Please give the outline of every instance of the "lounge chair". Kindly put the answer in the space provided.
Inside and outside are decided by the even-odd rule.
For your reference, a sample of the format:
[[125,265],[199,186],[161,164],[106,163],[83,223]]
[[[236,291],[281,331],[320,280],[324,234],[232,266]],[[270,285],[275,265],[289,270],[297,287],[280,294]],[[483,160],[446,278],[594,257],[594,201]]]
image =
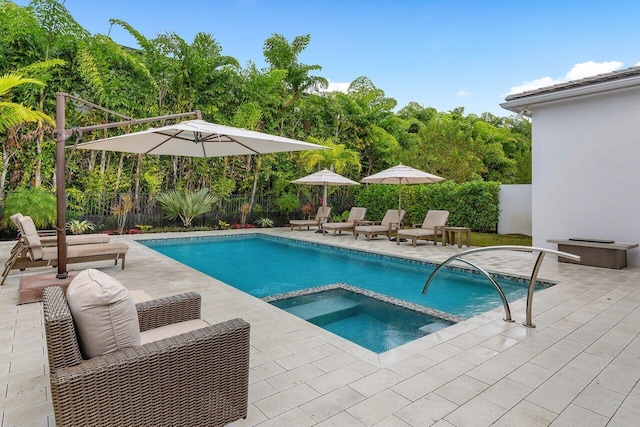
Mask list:
[[331,207],[319,207],[314,220],[289,220],[292,232],[295,227],[297,227],[299,231],[306,226],[308,231],[312,227],[316,227],[320,228],[325,221],[330,217]]
[[[68,245],[90,244],[99,243],[108,243],[110,240],[110,236],[106,234],[83,234],[79,235],[66,235],[66,241]],[[57,246],[57,234],[56,230],[37,230],[37,234],[40,239],[42,246]],[[23,218],[31,218],[27,216],[23,216],[21,213],[17,213],[10,216],[10,218],[17,228],[19,233],[19,237],[17,245],[24,241],[22,227],[20,221]]]
[[69,301],[60,287],[54,286],[45,289],[43,295],[43,308],[48,354],[51,397],[56,425],[65,426],[113,425],[124,426],[149,426],[170,425],[177,426],[224,425],[247,416],[250,339],[250,325],[241,319],[235,319],[212,325],[200,318],[201,298],[199,294],[192,292],[135,304],[140,345],[119,349],[94,357],[83,357],[83,347],[77,327],[87,320],[72,314]]
[[419,228],[415,228],[420,224],[415,224],[413,229],[398,230],[396,243],[399,244],[401,239],[411,239],[413,247],[415,247],[418,239],[428,240],[433,239],[435,245],[437,245],[437,236],[442,234],[442,227],[445,226],[449,216],[449,211],[441,210],[429,210],[423,222]]
[[[57,246],[53,246],[42,243],[31,217],[25,216],[19,219],[22,244],[20,248],[14,247],[9,259],[6,264],[0,285],[3,285],[10,271],[14,269],[22,270],[33,267],[50,266],[57,267]],[[114,260],[116,266],[119,259],[121,260],[121,268],[125,269],[125,256],[129,248],[126,244],[109,242],[107,243],[98,243],[67,245],[67,263],[75,263],[105,260]]]
[[354,228],[357,221],[364,220],[367,208],[359,207],[352,207],[350,211],[349,216],[346,222],[327,222],[322,225],[323,233],[326,233],[331,230],[333,231],[333,235],[335,235],[337,230],[340,235],[342,231],[353,231]]
[[379,235],[386,235],[390,241],[391,237],[391,233],[399,228],[405,213],[405,211],[403,210],[392,209],[387,211],[381,222],[371,224],[371,222],[366,221],[367,225],[357,225],[361,222],[356,222],[356,226],[354,228],[354,238],[357,239],[359,234],[363,234],[368,240]]

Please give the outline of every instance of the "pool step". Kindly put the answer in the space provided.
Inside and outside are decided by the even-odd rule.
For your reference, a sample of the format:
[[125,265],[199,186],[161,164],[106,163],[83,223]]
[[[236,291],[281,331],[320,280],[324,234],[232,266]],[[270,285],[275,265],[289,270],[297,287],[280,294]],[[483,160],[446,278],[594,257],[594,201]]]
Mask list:
[[447,327],[451,326],[451,323],[441,320],[437,320],[433,322],[418,328],[422,331],[428,334],[434,333],[438,331]]
[[303,319],[319,325],[343,319],[355,315],[358,311],[361,304],[351,299],[343,297],[332,297],[308,303],[294,306],[285,309],[286,311]]

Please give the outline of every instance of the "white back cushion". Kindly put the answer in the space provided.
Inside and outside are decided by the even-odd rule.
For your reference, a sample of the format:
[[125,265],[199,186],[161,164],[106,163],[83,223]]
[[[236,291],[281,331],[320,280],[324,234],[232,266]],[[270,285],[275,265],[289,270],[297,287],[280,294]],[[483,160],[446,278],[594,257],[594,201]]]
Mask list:
[[42,259],[43,255],[43,251],[41,246],[41,242],[34,223],[31,217],[27,216],[24,216],[18,219],[21,228],[21,232],[26,241],[29,246],[29,251],[33,261]]
[[137,313],[133,299],[128,290],[116,279],[104,273],[94,269],[89,269],[81,272],[73,279],[68,288],[66,293],[69,306],[78,334],[79,345],[84,357],[91,358],[130,347],[140,345],[140,332]]

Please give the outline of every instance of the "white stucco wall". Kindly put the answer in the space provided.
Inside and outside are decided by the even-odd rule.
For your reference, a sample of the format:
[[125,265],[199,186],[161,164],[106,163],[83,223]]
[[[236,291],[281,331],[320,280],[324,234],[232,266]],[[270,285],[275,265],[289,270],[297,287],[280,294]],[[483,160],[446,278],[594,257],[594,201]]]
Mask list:
[[[610,239],[623,243],[640,243],[640,88],[635,89],[566,100],[559,103],[536,106],[533,111],[533,176],[532,201],[533,245],[555,249],[557,245],[547,243],[546,239],[578,237],[583,238]],[[640,249],[633,249],[628,254],[629,265],[640,266]]]
[[532,236],[532,185],[510,185],[504,184],[500,186],[499,197],[499,205],[500,211],[498,225],[498,234],[522,234]]

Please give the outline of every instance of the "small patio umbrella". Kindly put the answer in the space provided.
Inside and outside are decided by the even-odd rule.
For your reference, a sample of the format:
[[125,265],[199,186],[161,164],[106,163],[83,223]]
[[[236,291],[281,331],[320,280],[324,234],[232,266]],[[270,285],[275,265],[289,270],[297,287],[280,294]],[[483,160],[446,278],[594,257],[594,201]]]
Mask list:
[[398,184],[398,211],[400,214],[401,206],[401,184],[419,184],[440,182],[446,179],[444,178],[400,164],[390,168],[369,176],[362,179],[361,182],[366,183],[391,184]]
[[324,185],[323,194],[323,206],[326,206],[327,194],[327,189],[328,185],[342,186],[351,185],[360,185],[359,183],[349,179],[327,169],[324,169],[293,181],[291,183],[311,185]]
[[241,155],[322,149],[327,147],[278,136],[233,127],[210,123],[202,120],[190,120],[166,126],[83,143],[77,145],[77,149],[103,150],[144,154],[173,155],[195,157],[215,157],[235,155]]

